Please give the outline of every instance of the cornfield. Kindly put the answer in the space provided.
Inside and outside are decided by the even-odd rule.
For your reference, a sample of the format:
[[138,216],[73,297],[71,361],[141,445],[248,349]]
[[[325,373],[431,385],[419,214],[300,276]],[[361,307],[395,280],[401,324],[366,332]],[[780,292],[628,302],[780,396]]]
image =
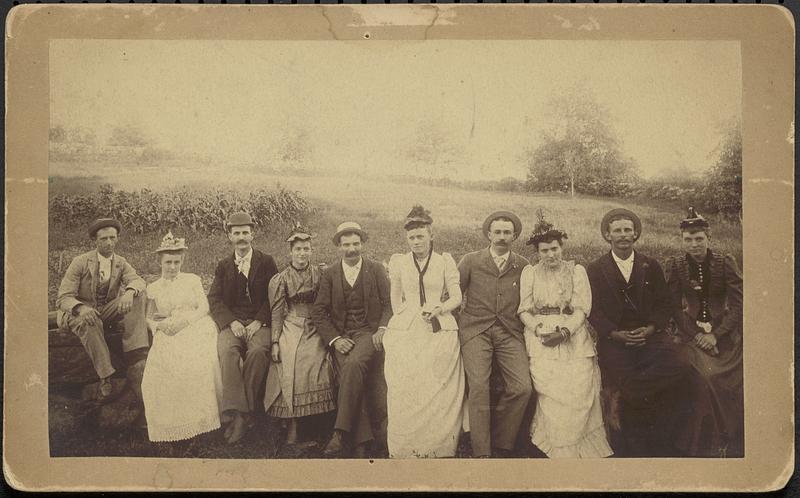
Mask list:
[[299,192],[287,190],[278,183],[275,190],[256,189],[245,193],[230,189],[214,188],[201,190],[182,187],[157,192],[146,188],[132,192],[117,190],[106,184],[95,193],[75,195],[60,194],[52,197],[49,203],[49,217],[60,224],[74,225],[78,229],[99,217],[112,217],[120,221],[127,231],[139,234],[180,227],[197,232],[210,233],[224,231],[224,220],[232,213],[239,211],[249,212],[258,226],[296,222],[312,210],[307,200],[302,197]]

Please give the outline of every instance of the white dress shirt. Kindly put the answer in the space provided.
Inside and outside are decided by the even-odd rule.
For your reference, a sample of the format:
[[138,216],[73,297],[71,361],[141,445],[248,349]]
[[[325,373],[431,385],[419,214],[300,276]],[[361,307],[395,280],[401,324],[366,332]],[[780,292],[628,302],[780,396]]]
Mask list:
[[246,253],[243,257],[239,257],[238,254],[235,254],[235,263],[237,267],[239,272],[246,276],[249,276],[249,271],[251,264],[251,260],[253,252],[252,248],[250,248],[247,254]]
[[105,257],[98,252],[99,271],[98,274],[100,283],[104,283],[109,281],[111,275],[112,261],[113,255],[109,258]]
[[631,252],[631,254],[628,258],[624,260],[620,258],[612,251],[612,256],[616,264],[623,276],[626,282],[629,282],[633,267],[634,261],[634,252]]
[[498,270],[502,270],[507,262],[510,254],[510,250],[503,255],[497,255],[490,247],[490,253],[494,261],[498,268]]
[[344,274],[346,280],[350,286],[354,286],[357,279],[361,270],[363,259],[359,258],[358,262],[352,266],[346,263],[342,259],[342,266]]

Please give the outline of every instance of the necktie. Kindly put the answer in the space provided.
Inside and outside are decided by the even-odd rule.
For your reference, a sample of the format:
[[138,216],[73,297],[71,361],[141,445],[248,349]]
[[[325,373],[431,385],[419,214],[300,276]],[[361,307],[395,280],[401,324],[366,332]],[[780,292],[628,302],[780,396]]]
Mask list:
[[503,270],[505,265],[505,261],[503,258],[499,257],[495,259],[496,265],[498,266],[498,270],[501,271]]
[[235,261],[239,272],[243,274],[244,274],[244,267],[246,262],[246,258],[239,258],[237,257]]

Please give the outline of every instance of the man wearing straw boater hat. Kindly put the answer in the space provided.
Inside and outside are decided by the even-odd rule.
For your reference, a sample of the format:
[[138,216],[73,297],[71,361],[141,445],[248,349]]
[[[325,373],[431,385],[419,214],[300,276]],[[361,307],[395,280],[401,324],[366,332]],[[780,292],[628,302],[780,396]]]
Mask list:
[[[468,388],[468,414],[473,457],[508,457],[513,448],[532,393],[532,386],[523,334],[524,327],[517,314],[520,300],[519,282],[522,269],[529,264],[527,259],[511,251],[511,245],[520,235],[522,228],[520,219],[513,213],[500,210],[487,217],[481,230],[490,243],[489,247],[465,255],[458,265],[462,291],[466,300],[459,321],[459,335]],[[493,363],[497,364],[505,386],[493,408],[490,404],[490,379]]]
[[225,226],[228,238],[233,246],[234,251],[218,263],[208,298],[211,315],[220,330],[217,344],[223,384],[222,422],[228,424],[224,433],[226,440],[230,443],[238,442],[252,425],[254,412],[263,410],[263,399],[269,362],[271,310],[267,295],[268,282],[277,272],[277,267],[273,258],[252,247],[254,222],[249,214],[241,212],[232,214],[226,221]]
[[[123,227],[116,219],[102,218],[93,222],[88,229],[88,235],[95,245],[95,249],[74,258],[68,268],[59,288],[56,304],[59,310],[57,318],[59,326],[69,330],[79,337],[100,379],[96,397],[99,402],[108,401],[121,391],[110,380],[115,371],[104,335],[104,325],[121,321],[124,328],[122,346],[126,357],[131,357],[130,353],[148,348],[149,340],[145,316],[145,282],[125,259],[114,251]],[[138,385],[133,391],[139,393]]]
[[333,348],[338,374],[337,414],[333,434],[324,451],[325,456],[339,456],[353,448],[357,457],[365,457],[368,443],[373,440],[365,393],[366,380],[376,348],[373,342],[373,335],[380,329],[385,329],[392,314],[389,282],[383,265],[362,256],[363,245],[367,240],[367,233],[356,222],[344,222],[338,226],[332,240],[339,250],[341,260],[327,269],[320,281],[320,286],[312,314],[312,319],[326,345]]
[[620,430],[612,434],[611,441],[616,456],[675,456],[675,435],[672,430],[677,417],[687,415],[680,412],[690,390],[691,370],[681,358],[679,348],[665,330],[672,311],[671,299],[661,267],[657,261],[635,250],[634,245],[643,232],[640,218],[628,209],[618,208],[607,212],[600,223],[600,232],[611,247],[610,251],[588,265],[587,269],[593,300],[589,320],[598,333],[597,350],[604,389],[611,393],[614,419],[618,417]]

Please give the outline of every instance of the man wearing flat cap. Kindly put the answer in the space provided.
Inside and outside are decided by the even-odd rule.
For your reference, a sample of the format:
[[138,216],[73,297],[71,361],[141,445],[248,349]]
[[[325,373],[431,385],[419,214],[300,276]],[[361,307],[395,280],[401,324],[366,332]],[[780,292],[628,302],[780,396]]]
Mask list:
[[277,272],[277,266],[273,258],[252,247],[253,235],[255,223],[249,214],[240,212],[232,214],[226,221],[225,226],[228,238],[233,246],[234,251],[218,263],[208,298],[211,315],[220,330],[217,345],[223,384],[222,421],[227,424],[224,436],[230,444],[240,440],[252,425],[254,412],[263,410],[263,400],[269,363],[271,309],[267,293],[269,281]]
[[69,266],[59,288],[56,304],[59,310],[57,318],[59,326],[69,330],[79,337],[100,379],[97,397],[100,402],[107,401],[117,394],[110,378],[115,371],[104,335],[104,325],[121,321],[124,328],[122,342],[123,352],[127,353],[150,347],[145,316],[145,282],[125,259],[114,252],[122,227],[116,219],[102,218],[93,222],[88,229],[89,238],[94,242],[95,249],[75,257]]
[[686,416],[682,411],[692,371],[680,356],[680,348],[665,331],[672,312],[671,299],[662,269],[657,261],[635,250],[634,245],[642,233],[641,220],[630,210],[619,208],[608,211],[601,221],[600,232],[611,247],[610,251],[588,265],[587,269],[593,300],[589,321],[598,333],[597,348],[603,384],[613,395],[618,412],[620,430],[612,436],[612,446],[617,456],[643,457],[648,456],[675,456],[673,427],[677,417]]
[[376,349],[372,336],[380,330],[385,330],[392,313],[389,282],[383,265],[362,256],[362,248],[367,239],[367,233],[356,222],[346,222],[339,225],[333,237],[333,243],[338,247],[341,261],[329,267],[320,280],[320,287],[312,313],[312,320],[326,345],[333,349],[338,375],[337,413],[333,436],[324,449],[325,456],[338,456],[354,448],[356,457],[366,457],[367,445],[374,439],[365,394],[366,381]]
[[[509,211],[497,211],[485,219],[482,230],[490,243],[489,247],[465,255],[459,263],[460,283],[465,302],[459,319],[459,335],[468,388],[469,422],[473,457],[508,457],[513,448],[532,393],[532,386],[523,334],[524,327],[517,314],[520,300],[519,282],[522,269],[529,264],[528,260],[510,250],[511,243],[520,235],[522,227],[518,217]],[[494,408],[490,404],[490,379],[493,362],[498,366],[503,380],[504,388]]]

